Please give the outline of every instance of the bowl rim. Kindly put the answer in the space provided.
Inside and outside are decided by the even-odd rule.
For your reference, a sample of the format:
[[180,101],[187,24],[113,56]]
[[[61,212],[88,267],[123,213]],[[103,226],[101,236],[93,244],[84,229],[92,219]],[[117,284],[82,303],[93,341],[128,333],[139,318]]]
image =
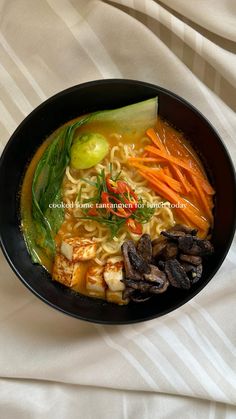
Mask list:
[[[14,142],[17,134],[30,119],[43,108],[57,99],[76,90],[83,90],[84,88],[96,86],[96,85],[117,84],[123,83],[125,85],[139,85],[143,87],[151,88],[168,95],[182,103],[197,115],[204,123],[206,123],[215,136],[228,160],[229,166],[232,175],[234,192],[236,196],[236,171],[229,151],[223,141],[221,137],[207,117],[193,105],[185,99],[177,94],[165,88],[155,84],[133,79],[111,78],[106,79],[99,79],[77,84],[62,90],[56,93],[41,103],[28,114],[21,122],[11,135],[4,148],[0,158],[0,175],[3,167],[5,157],[7,154],[9,149]],[[34,289],[21,274],[18,269],[12,261],[10,255],[8,254],[7,247],[4,243],[1,226],[2,224],[0,220],[0,246],[7,261],[13,271],[25,286],[37,297],[46,304],[67,315],[78,319],[92,323],[112,325],[130,324],[142,322],[157,318],[172,312],[182,306],[196,296],[209,282],[215,275],[221,266],[225,259],[231,246],[234,236],[236,228],[236,204],[234,210],[234,224],[233,222],[231,233],[227,241],[227,245],[217,266],[201,285],[189,295],[184,298],[172,308],[168,308],[159,313],[142,318],[123,321],[113,321],[86,318],[78,314],[72,313],[50,301]],[[121,309],[123,306],[119,306]]]

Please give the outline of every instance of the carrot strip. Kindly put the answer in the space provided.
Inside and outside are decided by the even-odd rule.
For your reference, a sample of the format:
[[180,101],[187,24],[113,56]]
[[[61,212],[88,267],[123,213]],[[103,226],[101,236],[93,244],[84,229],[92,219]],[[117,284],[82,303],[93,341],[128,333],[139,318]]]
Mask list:
[[185,192],[188,194],[191,190],[191,189],[188,184],[186,179],[179,168],[177,168],[179,167],[173,164],[172,167],[173,170],[175,174],[179,180],[182,184]]
[[162,182],[154,178],[149,174],[142,170],[139,170],[139,173],[145,178],[152,184],[154,190],[155,190],[162,196],[169,201],[174,204],[183,204],[185,208],[178,208],[178,211],[184,211],[184,215],[195,225],[201,229],[206,231],[209,227],[207,220],[200,216],[196,213],[197,209],[190,207],[190,203],[180,197],[177,193],[173,191],[167,186]]
[[203,189],[209,194],[214,194],[215,192],[209,183],[205,178],[203,174],[198,170],[192,168],[184,161],[180,159],[167,154],[160,150],[159,150],[152,146],[147,146],[146,145],[145,150],[151,152],[151,154],[157,155],[183,168],[187,171],[193,174],[197,177],[201,179]]
[[[181,200],[181,203],[187,204],[191,209],[194,213],[200,216],[204,216],[198,207],[199,206],[195,206],[194,204],[183,197],[182,198],[179,194],[178,196],[179,200]],[[148,176],[154,181],[159,181],[159,179],[152,173],[147,173]],[[168,186],[164,184],[163,185],[164,188]],[[142,168],[139,170],[142,170],[144,172]],[[163,182],[162,179],[161,182]]]
[[181,183],[171,177],[167,175],[163,172],[163,169],[158,169],[146,168],[144,165],[145,169],[144,168],[145,172],[153,174],[154,177],[163,181],[175,191],[179,193],[180,192],[182,192],[182,187]]
[[173,177],[170,170],[168,166],[164,166],[163,169],[164,172],[167,176],[172,177]]
[[128,161],[134,162],[138,161],[137,162],[141,161],[142,162],[153,163],[151,162],[156,163],[163,162],[163,159],[162,158],[146,157],[130,157],[129,156]]
[[146,134],[157,147],[158,148],[164,152],[166,152],[165,146],[163,144],[157,132],[155,132],[153,128],[149,128],[146,132]]
[[153,154],[161,157],[183,168],[198,177],[203,178],[203,175],[201,174],[197,171],[193,169],[186,163],[182,160],[180,160],[180,159],[167,154],[162,151],[157,149],[152,146],[146,146],[145,149]]
[[163,169],[148,167],[138,162],[132,162],[131,165],[144,171],[151,174],[158,179],[160,179],[168,184],[174,190],[177,192],[182,192],[182,187],[181,183],[171,177],[166,175],[163,170]]
[[193,182],[198,194],[199,200],[200,198],[201,205],[207,216],[212,223],[213,219],[213,218],[211,210],[210,205],[204,192],[200,185],[199,181],[195,176],[191,176]]

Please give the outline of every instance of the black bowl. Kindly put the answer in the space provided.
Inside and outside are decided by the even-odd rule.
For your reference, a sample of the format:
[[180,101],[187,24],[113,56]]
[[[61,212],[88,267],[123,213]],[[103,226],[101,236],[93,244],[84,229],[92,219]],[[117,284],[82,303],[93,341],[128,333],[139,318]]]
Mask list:
[[[160,87],[138,81],[114,79],[115,80],[100,80],[79,85],[63,91],[49,99],[39,106],[22,122],[9,141],[2,155],[0,163],[0,195],[2,200],[0,210],[0,232],[2,249],[11,267],[23,283],[36,295],[45,302],[65,313],[84,320],[101,323],[114,324],[121,324],[144,321],[163,315],[181,306],[202,290],[215,274],[221,265],[229,249],[235,230],[236,208],[235,200],[236,190],[235,174],[230,157],[219,136],[209,122],[190,104],[176,95]],[[153,298],[147,302],[138,304],[131,303],[127,306],[119,306],[82,296],[51,280],[50,275],[40,266],[32,264],[20,229],[19,206],[19,196],[20,186],[28,163],[39,146],[49,134],[67,121],[78,116],[92,111],[115,108],[151,98],[157,95],[159,99],[159,114],[180,130],[184,132],[201,158],[210,179],[216,191],[214,215],[215,223],[212,235],[215,252],[204,267],[204,272],[200,281],[189,291],[181,291],[170,287],[167,292]]]

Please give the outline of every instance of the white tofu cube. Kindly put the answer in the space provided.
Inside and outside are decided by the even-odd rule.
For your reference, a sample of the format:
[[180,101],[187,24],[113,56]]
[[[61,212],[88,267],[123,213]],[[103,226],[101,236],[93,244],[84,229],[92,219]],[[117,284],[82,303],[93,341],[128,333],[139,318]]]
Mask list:
[[101,298],[105,298],[106,284],[103,277],[103,272],[104,268],[105,267],[96,265],[94,266],[90,266],[87,271],[86,276],[86,288],[88,292],[89,295],[94,297]]
[[56,254],[53,268],[52,277],[55,280],[65,285],[66,286],[71,287],[76,285],[80,279],[81,264],[79,263],[73,263],[71,262],[62,255],[60,254]]
[[97,244],[92,240],[84,238],[73,237],[71,238],[67,238],[62,241],[61,248],[61,252],[68,260],[73,262],[84,261],[89,260],[94,258],[96,254],[96,250]]
[[109,303],[110,302],[120,305],[124,305],[128,304],[129,300],[127,299],[123,299],[122,296],[122,291],[115,291],[117,292],[112,291],[109,289],[107,289],[106,292],[106,299]]
[[123,282],[121,282],[123,278],[124,274],[123,273],[123,269],[124,265],[123,260],[119,260],[114,263],[113,264],[112,258],[107,261],[107,262],[105,266],[103,274],[104,278],[105,281],[111,291],[122,291],[126,288]]

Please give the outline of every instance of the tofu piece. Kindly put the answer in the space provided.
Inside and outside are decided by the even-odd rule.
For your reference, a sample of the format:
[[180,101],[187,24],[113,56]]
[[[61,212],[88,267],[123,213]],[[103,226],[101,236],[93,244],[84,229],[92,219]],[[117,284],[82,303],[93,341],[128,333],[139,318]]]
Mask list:
[[104,279],[110,290],[115,292],[118,291],[123,291],[125,288],[124,283],[120,281],[123,279],[124,275],[123,271],[124,265],[122,258],[119,259],[115,258],[109,258],[105,266],[103,275]]
[[110,302],[120,305],[124,305],[128,304],[129,300],[127,299],[123,299],[122,296],[122,291],[115,291],[117,292],[112,291],[109,289],[107,289],[106,292],[106,299],[109,303]]
[[73,262],[84,261],[89,260],[94,258],[96,254],[96,249],[97,245],[94,241],[89,239],[76,237],[71,237],[73,238],[67,238],[62,241],[61,248],[61,252],[68,260]]
[[81,268],[81,263],[73,263],[71,262],[61,254],[56,254],[53,268],[52,277],[55,280],[63,284],[68,287],[72,287],[76,285],[77,285],[80,280],[81,276],[80,274]]
[[87,271],[86,276],[86,288],[88,292],[89,295],[94,297],[101,298],[105,299],[106,291],[106,284],[103,277],[103,272],[104,268],[105,267],[96,265],[94,266],[90,266]]

